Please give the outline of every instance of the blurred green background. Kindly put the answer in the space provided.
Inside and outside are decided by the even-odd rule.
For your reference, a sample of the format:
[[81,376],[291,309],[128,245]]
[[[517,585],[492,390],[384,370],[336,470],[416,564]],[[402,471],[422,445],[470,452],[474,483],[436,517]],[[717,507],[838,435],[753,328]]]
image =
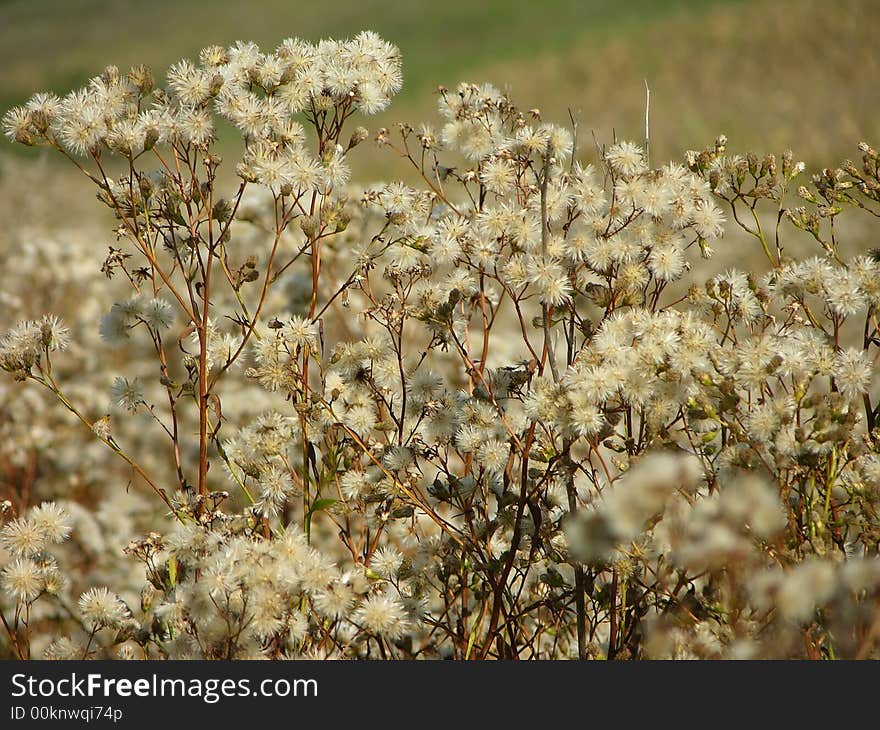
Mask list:
[[[406,89],[383,117],[369,120],[371,129],[398,121],[436,121],[434,91],[438,83],[453,87],[459,80],[490,81],[508,90],[521,108],[541,107],[545,119],[566,122],[569,108],[579,116],[582,131],[593,130],[600,141],[618,138],[643,139],[645,79],[651,87],[652,160],[679,159],[685,149],[703,147],[722,131],[730,137],[732,151],[780,151],[789,148],[812,165],[836,165],[842,157],[858,155],[855,145],[863,138],[880,145],[880,47],[880,0],[587,0],[410,0],[339,0],[319,3],[294,0],[261,0],[244,5],[230,0],[0,0],[0,110],[4,111],[40,89],[65,93],[109,65],[151,64],[159,76],[180,57],[194,57],[204,45],[252,39],[268,50],[289,35],[317,41],[320,37],[343,37],[371,28],[402,48]],[[400,165],[369,152],[364,161],[369,175],[387,174]],[[4,142],[2,151],[13,152],[14,146]]]

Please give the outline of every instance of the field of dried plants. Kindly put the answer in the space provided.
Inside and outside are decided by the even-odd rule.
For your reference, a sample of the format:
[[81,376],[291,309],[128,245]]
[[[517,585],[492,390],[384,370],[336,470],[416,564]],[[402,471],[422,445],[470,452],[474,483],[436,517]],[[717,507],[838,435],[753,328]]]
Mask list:
[[[269,27],[253,27],[255,39],[189,49],[176,61],[179,34],[209,13],[194,2],[160,43],[131,43],[34,58],[29,43],[54,38],[65,12],[25,24],[39,3],[0,5],[27,32],[2,50],[5,150],[0,169],[3,269],[0,291],[0,656],[7,658],[338,658],[407,659],[877,658],[880,635],[880,387],[880,260],[874,231],[880,212],[880,157],[872,2],[845,0],[831,9],[811,1],[638,3],[623,17],[565,2],[549,3],[541,32],[524,4],[485,10],[499,32],[482,48],[435,17],[436,41],[406,34],[407,18],[334,16],[339,40],[272,39]],[[235,19],[220,2],[210,20],[221,38]],[[566,20],[582,13],[596,20],[582,35]],[[311,18],[297,31],[310,38],[329,32]],[[645,79],[652,94],[647,132]]]

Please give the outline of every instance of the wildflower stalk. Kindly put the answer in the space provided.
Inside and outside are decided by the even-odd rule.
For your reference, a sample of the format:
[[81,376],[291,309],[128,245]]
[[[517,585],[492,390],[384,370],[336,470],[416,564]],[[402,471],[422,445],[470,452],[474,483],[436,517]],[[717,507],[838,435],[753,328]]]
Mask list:
[[[3,611],[0,611],[0,620],[3,624],[5,630],[15,651],[16,655],[19,660],[23,660],[26,658],[26,654],[20,645],[18,632],[17,629],[17,619],[11,628]],[[16,611],[16,620],[19,614]]]
[[516,557],[516,552],[520,542],[522,533],[522,522],[528,501],[528,473],[529,455],[535,435],[536,425],[533,421],[525,438],[521,457],[520,492],[517,504],[510,547],[501,574],[496,577],[492,597],[492,609],[489,625],[480,655],[480,659],[486,659],[497,636],[499,622],[503,608],[504,593],[507,586],[507,582]]
[[[575,578],[576,630],[578,657],[582,660],[587,658],[585,587],[584,567],[579,563],[574,566]],[[549,226],[547,207],[547,192],[551,151],[549,144],[544,160],[540,185],[541,237],[541,254],[546,258],[548,250]],[[550,307],[545,301],[542,305],[542,324],[544,335],[544,354],[548,359],[554,383],[560,383],[560,374],[558,370],[551,330],[551,314]],[[572,515],[577,511],[577,492],[574,483],[574,472],[569,466],[572,440],[567,437],[563,440],[562,457],[567,469],[566,488],[569,510]],[[569,346],[569,366],[574,351]],[[517,518],[517,528],[521,517],[521,512]]]
[[756,236],[760,242],[765,255],[770,263],[774,267],[778,267],[781,265],[781,261],[775,260],[771,252],[759,218],[754,206],[749,206],[755,225]]
[[[578,562],[574,564],[575,586],[576,632],[578,655],[579,659],[583,660],[587,659],[586,608],[585,596],[586,590],[585,572],[582,564]],[[574,473],[575,465],[572,461],[570,455],[573,441],[567,436],[563,442],[562,454],[566,471],[566,491],[570,516],[574,517],[578,510],[577,495],[577,490],[574,480]]]
[[123,450],[111,436],[105,436],[95,431],[94,426],[82,413],[63,393],[53,378],[48,373],[45,377],[37,376],[32,376],[33,380],[51,391],[65,407],[69,411],[74,415],[93,433],[106,445],[118,455],[140,476],[173,512],[180,519],[176,511],[170,502],[164,489],[160,488],[153,480],[143,467]]
[[827,524],[831,507],[831,497],[837,475],[837,463],[838,459],[837,448],[835,445],[832,449],[827,465],[825,497],[823,513],[823,523],[827,529]]
[[[112,191],[112,187],[101,163],[100,158],[97,154],[92,154],[92,158],[95,162],[101,174],[101,181],[97,183],[99,187],[107,192],[115,213],[122,221],[127,230],[134,238],[139,252],[143,254],[150,265],[152,271],[158,273],[164,284],[175,298],[186,315],[192,322],[196,322],[195,304],[191,295],[191,305],[187,304],[171,280],[170,276],[159,263],[155,256],[153,248],[149,241],[143,238],[138,229],[136,221],[129,218],[122,208],[121,203]],[[94,181],[95,177],[89,173],[85,173]]]
[[198,378],[199,390],[198,396],[199,410],[199,455],[198,478],[198,494],[203,497],[207,495],[208,447],[207,421],[208,417],[208,378],[207,374],[208,308],[207,304],[210,291],[210,263],[212,255],[209,250],[208,259],[209,263],[204,285],[204,304],[198,332],[199,342],[199,374]]
[[619,574],[617,568],[612,568],[612,578],[609,602],[609,633],[607,655],[607,659],[613,659],[617,653],[618,645],[618,632],[619,626],[617,602],[618,598],[619,580]]
[[[549,233],[549,225],[547,209],[547,190],[549,179],[549,170],[552,151],[549,146],[544,157],[543,166],[540,179],[540,204],[541,226],[541,253],[543,257],[547,257]],[[558,383],[560,379],[555,356],[555,350],[551,330],[551,312],[549,303],[542,302],[542,324],[544,335],[544,357],[548,360],[554,381]]]
[[307,541],[311,541],[311,496],[309,466],[309,441],[307,433],[307,427],[306,413],[308,406],[307,396],[308,390],[308,368],[309,346],[307,343],[303,349],[303,365],[302,370],[303,374],[300,425],[302,437],[302,478],[303,500],[303,526]]
[[88,635],[88,639],[84,648],[82,656],[80,659],[84,660],[88,658],[91,644],[99,628],[99,625],[95,624]]
[[[347,427],[343,423],[343,428],[347,434],[360,448],[363,454],[404,494],[412,500],[414,504],[424,511],[451,539],[463,547],[465,543],[460,535],[460,530],[444,519],[431,507],[429,503],[398,480],[375,456],[357,433]],[[325,401],[321,402],[332,414],[332,406]]]

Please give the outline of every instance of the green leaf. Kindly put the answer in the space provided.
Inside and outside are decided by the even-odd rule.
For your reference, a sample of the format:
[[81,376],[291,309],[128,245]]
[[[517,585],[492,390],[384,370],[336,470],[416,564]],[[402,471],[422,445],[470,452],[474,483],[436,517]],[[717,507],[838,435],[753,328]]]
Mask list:
[[314,514],[316,512],[329,509],[338,501],[331,498],[323,498],[315,501],[312,505],[309,511],[310,514]]

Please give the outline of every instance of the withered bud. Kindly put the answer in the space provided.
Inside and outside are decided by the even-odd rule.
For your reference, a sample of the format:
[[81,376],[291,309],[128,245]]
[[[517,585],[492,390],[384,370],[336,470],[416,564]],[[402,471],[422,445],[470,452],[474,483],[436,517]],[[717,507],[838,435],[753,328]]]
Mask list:
[[316,216],[302,216],[300,219],[300,227],[307,238],[312,239],[318,234],[320,226],[320,219]]
[[138,179],[138,183],[139,189],[141,194],[145,199],[150,197],[153,192],[153,186],[152,182],[149,177],[145,175],[141,175]]
[[145,133],[143,146],[145,151],[148,151],[153,148],[158,141],[159,137],[159,131],[154,127],[149,127]]
[[755,177],[759,177],[758,156],[753,152],[748,152],[746,159],[747,160],[749,173]]
[[219,199],[213,207],[212,214],[213,218],[221,223],[225,223],[231,218],[232,210],[230,202],[224,198]]
[[25,130],[18,130],[15,135],[15,141],[20,144],[28,146],[35,146],[35,138],[33,134],[29,131]]
[[42,110],[38,109],[29,113],[31,127],[42,136],[44,137],[49,128],[50,120],[47,114]]
[[239,177],[245,181],[251,183],[256,182],[257,178],[252,166],[250,164],[243,162],[239,162],[236,166],[236,172]]
[[815,196],[804,186],[802,185],[797,188],[797,193],[799,197],[810,202],[815,203],[817,202]]
[[721,181],[721,177],[720,172],[716,169],[712,169],[709,174],[709,180],[710,186],[712,190],[717,190]]
[[149,94],[153,90],[154,84],[154,77],[152,71],[148,66],[142,64],[132,67],[129,71],[127,77],[131,84],[136,87],[141,95]]
[[859,150],[869,157],[873,159],[877,159],[878,154],[868,143],[863,141],[864,142],[860,142],[858,146]]
[[793,152],[790,150],[788,150],[783,153],[782,162],[782,171],[784,176],[788,177],[792,167],[793,156]]
[[41,343],[44,348],[50,347],[53,339],[53,330],[52,325],[48,322],[46,322],[41,325]]
[[213,97],[217,95],[222,88],[224,81],[223,76],[218,73],[212,76],[210,86],[209,94]]
[[362,126],[358,126],[353,131],[349,140],[346,150],[347,151],[353,148],[365,140],[369,135],[368,130]]
[[108,84],[115,84],[119,82],[120,78],[120,72],[117,66],[113,65],[108,65],[102,74],[101,78]]
[[201,51],[200,57],[206,66],[214,67],[228,63],[229,58],[226,49],[218,45],[210,45]]

